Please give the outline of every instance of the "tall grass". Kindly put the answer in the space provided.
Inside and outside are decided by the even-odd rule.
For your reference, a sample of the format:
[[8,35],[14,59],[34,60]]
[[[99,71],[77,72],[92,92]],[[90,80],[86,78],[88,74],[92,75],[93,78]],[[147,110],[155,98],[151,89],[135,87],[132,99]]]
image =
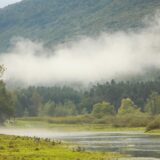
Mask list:
[[26,117],[18,119],[16,119],[21,121],[36,122],[45,122],[49,124],[103,124],[108,126],[117,127],[145,127],[155,118],[147,114],[139,114],[135,115],[131,114],[124,115],[106,116],[99,118],[97,118],[92,115],[88,115],[90,114],[86,115],[73,116],[63,117]]

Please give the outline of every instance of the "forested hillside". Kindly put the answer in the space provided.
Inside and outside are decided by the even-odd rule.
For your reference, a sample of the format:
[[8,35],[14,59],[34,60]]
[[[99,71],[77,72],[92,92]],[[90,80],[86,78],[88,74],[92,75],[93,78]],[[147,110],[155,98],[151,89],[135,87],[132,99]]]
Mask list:
[[4,51],[8,48],[10,43],[10,39],[18,36],[28,38],[32,40],[40,40],[44,41],[46,45],[53,44],[57,44],[62,43],[66,41],[72,40],[80,36],[85,35],[94,36],[102,32],[106,31],[125,30],[130,28],[134,29],[138,27],[142,26],[142,20],[146,15],[150,15],[154,13],[160,6],[160,0],[135,0],[133,1],[127,0],[76,0],[24,0],[22,2],[17,4],[11,5],[3,9],[0,9],[0,51]]

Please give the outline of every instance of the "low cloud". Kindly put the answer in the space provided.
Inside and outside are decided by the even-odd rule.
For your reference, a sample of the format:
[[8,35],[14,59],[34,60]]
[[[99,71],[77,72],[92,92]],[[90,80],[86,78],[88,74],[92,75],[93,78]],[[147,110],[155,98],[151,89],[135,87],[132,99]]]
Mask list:
[[49,48],[44,47],[43,43],[35,42],[27,39],[19,38],[15,40],[13,46],[8,53],[1,54],[0,59],[0,63],[6,66],[7,70],[4,76],[5,81],[12,80],[24,83],[28,85],[53,85],[59,83],[68,83],[81,82],[87,84],[91,82],[95,82],[105,80],[109,80],[120,75],[124,75],[131,74],[135,75],[138,74],[142,74],[147,69],[151,67],[160,69],[160,18],[159,14],[156,14],[155,18],[150,19],[148,24],[145,28],[134,31],[121,31],[113,33],[102,33],[99,37],[93,38],[85,37],[78,41],[59,46],[55,49]]

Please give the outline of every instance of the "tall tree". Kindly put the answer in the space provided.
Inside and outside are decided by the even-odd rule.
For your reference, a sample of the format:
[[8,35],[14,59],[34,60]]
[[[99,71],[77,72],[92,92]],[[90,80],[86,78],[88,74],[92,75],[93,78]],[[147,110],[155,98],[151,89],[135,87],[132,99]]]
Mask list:
[[155,115],[156,114],[160,114],[160,94],[159,94],[156,92],[152,92],[148,99],[147,100],[146,106],[145,107],[145,111],[151,114]]
[[103,101],[103,102],[95,104],[93,107],[93,109],[92,114],[97,117],[99,117],[99,118],[104,116],[107,115],[113,115],[115,113],[115,109],[114,106],[109,103],[110,102]]
[[137,112],[140,112],[140,110],[134,103],[130,98],[124,98],[123,100],[122,98],[120,109],[119,107],[118,114],[125,115],[123,114],[127,114],[132,113],[133,114]]
[[[0,81],[0,121],[1,123],[5,121],[6,119],[11,117],[14,113],[13,103],[11,94],[6,90],[5,84],[1,79]],[[5,71],[4,66],[0,65],[0,76],[2,76],[4,71]]]

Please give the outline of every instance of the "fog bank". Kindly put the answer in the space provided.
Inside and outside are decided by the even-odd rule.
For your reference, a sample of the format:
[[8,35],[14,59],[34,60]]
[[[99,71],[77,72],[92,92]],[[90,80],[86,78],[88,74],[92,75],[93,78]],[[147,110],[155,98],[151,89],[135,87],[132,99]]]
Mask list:
[[28,85],[53,85],[59,83],[68,83],[81,82],[87,84],[91,82],[95,82],[105,80],[110,80],[115,77],[128,74],[132,75],[141,74],[149,68],[152,67],[160,69],[160,14],[156,14],[155,18],[148,19],[149,23],[146,27],[137,31],[122,31],[111,33],[103,33],[98,37],[94,38],[84,37],[81,40],[59,46],[53,49],[44,47],[43,43],[38,42],[34,42],[28,39],[17,38],[13,42],[13,46],[8,53],[1,54],[0,59],[0,63],[5,65],[7,69],[4,78],[6,81],[10,80],[24,83]]

